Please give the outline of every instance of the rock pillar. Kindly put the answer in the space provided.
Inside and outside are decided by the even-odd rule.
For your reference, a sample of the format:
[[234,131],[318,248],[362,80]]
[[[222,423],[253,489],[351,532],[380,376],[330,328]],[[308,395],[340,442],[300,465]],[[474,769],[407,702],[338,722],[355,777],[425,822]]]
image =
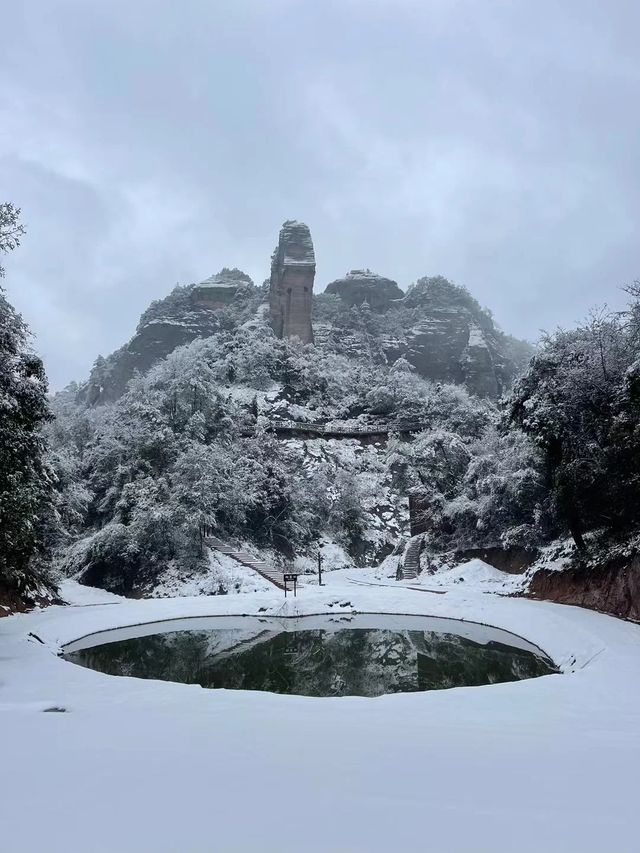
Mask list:
[[304,343],[313,343],[313,334],[311,320],[312,296],[315,273],[315,257],[313,244],[308,225],[295,221],[286,221],[280,231],[278,244],[272,257],[270,284],[270,314],[272,327],[279,338],[298,338]]

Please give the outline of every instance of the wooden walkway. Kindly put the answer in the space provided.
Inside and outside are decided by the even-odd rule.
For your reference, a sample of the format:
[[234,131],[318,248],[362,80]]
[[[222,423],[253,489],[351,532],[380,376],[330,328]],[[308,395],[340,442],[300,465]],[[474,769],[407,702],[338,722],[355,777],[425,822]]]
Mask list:
[[230,545],[212,535],[205,535],[203,542],[207,545],[221,553],[226,554],[245,566],[252,569],[281,590],[285,590],[284,577],[283,572],[244,551],[235,549]]
[[[317,436],[327,438],[350,438],[373,437],[385,438],[391,433],[396,433],[406,435],[421,431],[425,425],[417,423],[411,423],[403,425],[377,424],[369,424],[361,426],[347,426],[308,422],[284,421],[270,421],[266,429],[278,435],[287,436]],[[243,430],[242,435],[247,436],[252,436],[256,430]]]

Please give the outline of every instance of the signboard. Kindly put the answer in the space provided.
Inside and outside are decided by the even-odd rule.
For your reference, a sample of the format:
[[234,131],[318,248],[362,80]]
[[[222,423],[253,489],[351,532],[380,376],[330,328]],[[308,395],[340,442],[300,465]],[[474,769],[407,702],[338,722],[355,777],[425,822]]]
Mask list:
[[297,580],[300,573],[283,573],[284,586],[285,598],[287,595],[288,589],[287,584],[291,582],[293,583],[293,590],[294,596],[297,596]]

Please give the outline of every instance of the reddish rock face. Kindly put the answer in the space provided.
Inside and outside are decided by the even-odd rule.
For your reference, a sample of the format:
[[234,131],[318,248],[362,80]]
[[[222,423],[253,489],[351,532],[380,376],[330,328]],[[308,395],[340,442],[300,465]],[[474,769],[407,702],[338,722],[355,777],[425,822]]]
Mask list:
[[561,571],[551,571],[544,569],[537,571],[533,577],[528,592],[528,596],[566,604],[573,604],[600,611],[624,618],[636,620],[640,620],[640,558],[635,557],[628,560],[615,559],[598,567],[586,569],[573,569]]
[[272,258],[270,285],[270,307],[271,323],[276,335],[281,338],[298,338],[304,343],[313,343],[313,335],[311,320],[312,296],[315,273],[315,258],[313,245],[308,225],[295,221],[286,221],[280,230],[279,241]]

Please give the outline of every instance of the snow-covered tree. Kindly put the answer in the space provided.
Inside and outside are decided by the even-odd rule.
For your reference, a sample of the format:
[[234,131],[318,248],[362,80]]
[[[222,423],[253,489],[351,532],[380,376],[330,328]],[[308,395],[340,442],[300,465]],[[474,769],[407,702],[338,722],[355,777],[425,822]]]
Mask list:
[[[28,595],[38,581],[32,558],[43,546],[43,519],[50,506],[53,473],[43,459],[44,443],[42,428],[50,416],[47,400],[47,384],[42,363],[28,345],[28,329],[21,317],[10,304],[0,287],[0,581],[9,588]],[[18,210],[11,205],[0,205],[0,250],[9,251],[17,246],[23,230],[18,221]]]
[[[25,232],[25,228],[20,222],[20,209],[9,202],[0,203],[0,253],[7,253],[17,248],[20,244],[21,239]],[[5,276],[5,272],[4,267],[0,264],[0,278]]]
[[515,388],[509,402],[510,420],[532,438],[543,452],[550,476],[552,493],[559,521],[570,531],[578,547],[584,548],[584,532],[596,528],[621,529],[637,523],[635,508],[640,497],[640,400],[635,379],[639,352],[637,334],[631,321],[638,307],[632,304],[628,317],[597,312],[575,330],[546,336],[540,350]]
[[542,455],[529,439],[516,431],[507,433],[492,426],[468,447],[468,463],[456,494],[444,507],[447,528],[453,534],[450,539],[458,547],[514,546],[534,548],[543,543],[550,532],[549,499]]

